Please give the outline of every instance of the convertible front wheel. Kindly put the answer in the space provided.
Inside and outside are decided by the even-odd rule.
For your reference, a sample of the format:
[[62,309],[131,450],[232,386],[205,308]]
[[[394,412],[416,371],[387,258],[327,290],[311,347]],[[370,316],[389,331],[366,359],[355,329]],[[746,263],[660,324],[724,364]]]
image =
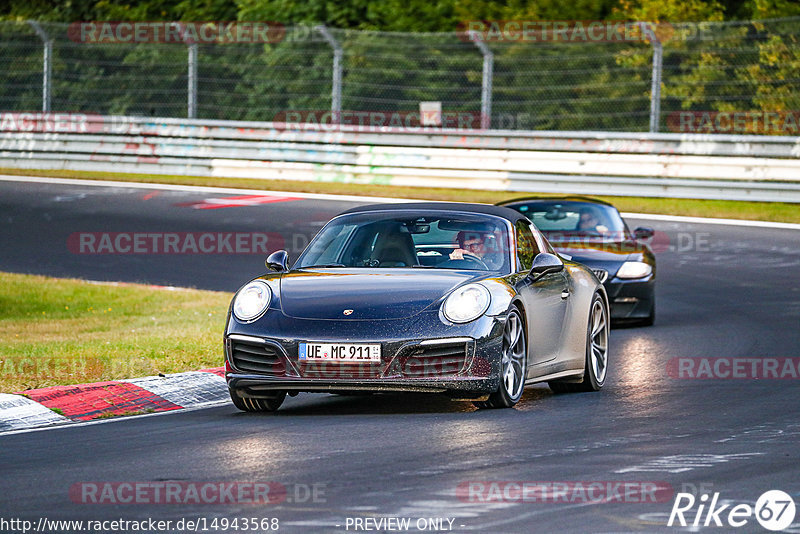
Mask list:
[[479,408],[501,408],[512,407],[520,400],[524,388],[527,369],[527,352],[525,327],[518,309],[512,309],[507,316],[503,334],[502,347],[501,380],[498,390],[492,393],[487,400],[473,403]]
[[234,391],[230,391],[230,395],[233,403],[239,410],[249,412],[274,412],[281,406],[286,396],[286,391],[278,392],[274,397],[268,398],[261,398],[239,397]]

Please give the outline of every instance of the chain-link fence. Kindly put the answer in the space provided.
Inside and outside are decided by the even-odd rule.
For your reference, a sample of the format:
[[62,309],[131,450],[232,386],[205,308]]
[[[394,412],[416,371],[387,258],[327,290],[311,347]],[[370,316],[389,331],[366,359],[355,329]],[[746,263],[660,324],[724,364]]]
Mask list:
[[[653,34],[642,25],[642,33],[625,39],[593,38],[525,39],[509,32],[496,34],[372,32],[301,26],[285,28],[280,38],[264,42],[112,42],[80,38],[73,25],[29,22],[0,22],[0,111],[26,112],[39,111],[237,120],[282,120],[293,117],[317,121],[328,111],[419,113],[419,102],[440,102],[442,112],[473,113],[487,121],[482,125],[497,129],[644,131],[686,131],[704,120],[721,120],[716,115],[737,112],[753,114],[776,112],[783,125],[800,106],[800,17],[757,22],[676,24]],[[745,133],[799,134],[796,127],[780,130],[749,127]],[[690,121],[682,121],[678,113],[694,112]]]

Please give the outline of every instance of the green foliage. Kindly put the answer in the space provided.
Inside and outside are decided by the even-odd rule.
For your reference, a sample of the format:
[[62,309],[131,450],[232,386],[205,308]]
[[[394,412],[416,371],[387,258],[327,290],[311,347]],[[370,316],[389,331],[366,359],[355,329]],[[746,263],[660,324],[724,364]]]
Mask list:
[[744,5],[743,13],[741,18],[757,20],[800,16],[800,3],[795,0],[747,0]]
[[[288,111],[324,111],[331,106],[332,49],[312,27],[321,22],[331,28],[343,46],[343,110],[416,112],[420,100],[442,101],[445,112],[480,112],[482,57],[475,45],[453,34],[466,20],[576,21],[599,20],[639,20],[663,23],[662,123],[669,113],[680,110],[773,111],[800,109],[800,2],[793,0],[521,0],[165,0],[9,0],[0,6],[0,27],[0,67],[6,75],[0,83],[0,110],[33,111],[41,108],[42,42],[25,20],[73,22],[98,20],[277,21],[290,28],[285,40],[277,43],[200,44],[198,62],[198,117],[218,119],[271,120]],[[493,128],[647,130],[653,48],[646,42],[488,42],[494,55]],[[53,40],[53,110],[180,117],[186,115],[188,50],[183,44],[84,44],[68,40],[65,25],[43,24]],[[733,18],[763,21],[754,23],[719,23]]]
[[615,14],[619,19],[677,23],[682,22],[723,21],[723,5],[715,0],[620,0],[619,4],[615,10]]
[[0,339],[4,340],[0,348],[0,393],[63,384],[73,384],[193,370],[219,366],[222,361],[220,339],[231,294],[194,290],[169,291],[135,284],[104,284],[20,274],[0,273]]

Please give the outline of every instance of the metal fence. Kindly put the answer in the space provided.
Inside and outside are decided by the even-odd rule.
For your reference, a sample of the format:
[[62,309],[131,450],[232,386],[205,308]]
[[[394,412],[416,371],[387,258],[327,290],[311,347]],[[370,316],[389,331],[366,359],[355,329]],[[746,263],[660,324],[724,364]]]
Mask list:
[[[479,114],[485,128],[514,130],[677,131],[673,117],[679,111],[746,112],[783,112],[800,109],[800,17],[754,22],[685,24],[669,25],[669,31],[633,39],[528,41],[515,38],[481,38],[465,33],[417,33],[371,32],[306,26],[288,27],[281,39],[274,42],[193,43],[95,43],[76,38],[69,25],[39,22],[1,22],[0,29],[0,111],[88,112],[106,115],[272,121],[298,111],[305,117],[320,118],[325,111],[401,113],[419,112],[419,102],[440,102],[443,112]],[[799,135],[791,126],[784,131],[763,131],[756,126],[722,133],[761,133]]]

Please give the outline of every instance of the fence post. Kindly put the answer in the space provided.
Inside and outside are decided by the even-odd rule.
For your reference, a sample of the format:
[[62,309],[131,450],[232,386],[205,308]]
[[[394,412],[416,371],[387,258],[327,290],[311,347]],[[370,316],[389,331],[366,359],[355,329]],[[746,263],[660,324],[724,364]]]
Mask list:
[[189,119],[195,119],[197,112],[197,90],[198,44],[193,42],[188,44],[188,56],[187,95],[188,99],[187,106],[187,115]]
[[332,121],[339,124],[341,117],[342,83],[342,63],[343,49],[341,45],[324,25],[318,25],[313,28],[318,31],[333,50],[333,66],[331,104]]
[[663,50],[663,46],[650,23],[642,22],[641,25],[643,32],[652,43],[653,51],[653,56],[651,80],[650,124],[648,129],[652,133],[658,133],[660,125],[660,115],[661,85]]
[[43,60],[42,102],[42,111],[46,113],[51,112],[51,96],[52,62],[52,40],[44,29],[37,21],[27,21],[44,43]]
[[481,128],[485,130],[491,128],[491,116],[493,80],[493,54],[478,32],[470,31],[470,37],[480,51],[483,56],[482,87],[481,90]]
[[187,45],[187,118],[192,119],[196,118],[197,104],[197,64],[198,48],[196,43],[187,32],[183,23],[178,22],[170,24],[181,32],[182,39]]

